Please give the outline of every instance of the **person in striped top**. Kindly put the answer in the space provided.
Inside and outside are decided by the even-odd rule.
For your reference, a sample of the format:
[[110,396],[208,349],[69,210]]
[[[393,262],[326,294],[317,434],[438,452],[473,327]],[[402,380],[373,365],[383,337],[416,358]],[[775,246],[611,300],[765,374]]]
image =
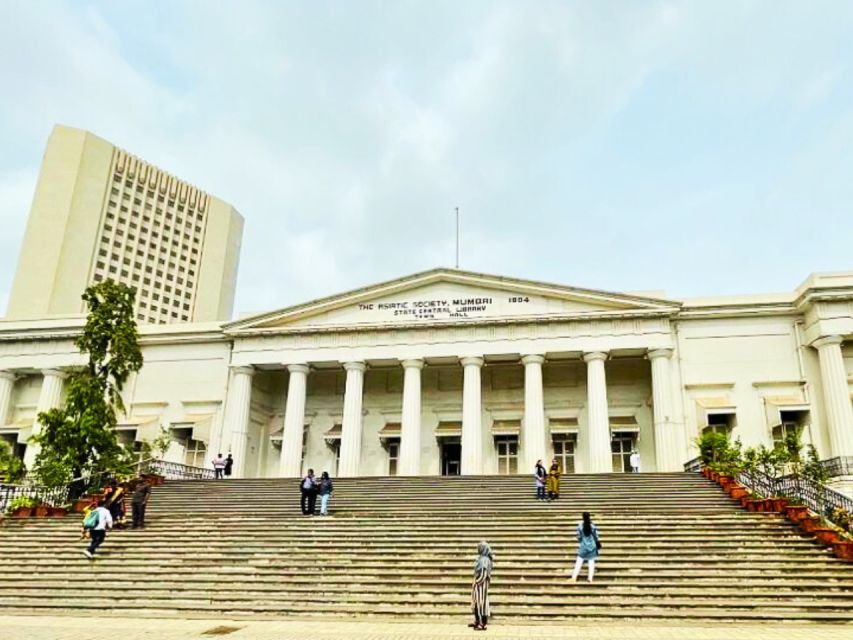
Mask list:
[[474,580],[472,588],[472,610],[475,618],[473,628],[477,630],[485,630],[487,625],[490,612],[489,597],[488,593],[491,574],[494,564],[494,555],[486,541],[481,541],[478,546],[478,555],[474,569]]

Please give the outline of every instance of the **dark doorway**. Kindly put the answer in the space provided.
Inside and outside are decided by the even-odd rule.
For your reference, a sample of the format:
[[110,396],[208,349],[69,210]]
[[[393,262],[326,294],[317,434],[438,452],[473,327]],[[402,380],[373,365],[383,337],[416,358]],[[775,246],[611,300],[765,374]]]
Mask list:
[[441,473],[445,476],[453,476],[460,475],[461,471],[461,443],[446,442],[441,445]]

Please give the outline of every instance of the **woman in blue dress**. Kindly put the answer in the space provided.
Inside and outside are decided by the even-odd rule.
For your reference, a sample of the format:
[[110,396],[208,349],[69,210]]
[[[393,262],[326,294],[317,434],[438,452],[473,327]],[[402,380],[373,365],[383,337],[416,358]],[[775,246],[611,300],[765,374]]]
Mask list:
[[584,561],[588,562],[588,582],[592,583],[595,569],[595,561],[598,556],[601,545],[599,540],[597,527],[592,523],[589,512],[582,513],[582,522],[578,524],[576,531],[576,535],[578,542],[577,556],[574,569],[572,575],[572,581],[576,582]]

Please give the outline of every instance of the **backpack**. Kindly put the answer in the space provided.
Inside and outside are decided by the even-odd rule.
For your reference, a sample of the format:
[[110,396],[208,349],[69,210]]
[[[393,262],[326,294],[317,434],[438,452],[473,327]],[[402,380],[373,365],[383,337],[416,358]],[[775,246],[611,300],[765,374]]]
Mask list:
[[99,521],[99,512],[95,509],[85,517],[83,524],[84,529],[90,530],[94,529],[97,525]]

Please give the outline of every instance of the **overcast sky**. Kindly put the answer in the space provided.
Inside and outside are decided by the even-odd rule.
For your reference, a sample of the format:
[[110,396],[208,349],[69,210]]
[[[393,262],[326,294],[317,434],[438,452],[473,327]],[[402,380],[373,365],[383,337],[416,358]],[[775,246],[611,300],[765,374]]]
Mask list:
[[246,219],[235,311],[262,311],[439,266],[454,266],[453,207],[462,210],[462,268],[607,290],[662,290],[674,297],[792,290],[811,272],[853,269],[853,2],[640,2],[434,1],[240,2],[51,2],[0,0],[0,310],[5,308],[44,145],[55,122],[85,128],[234,204]]

